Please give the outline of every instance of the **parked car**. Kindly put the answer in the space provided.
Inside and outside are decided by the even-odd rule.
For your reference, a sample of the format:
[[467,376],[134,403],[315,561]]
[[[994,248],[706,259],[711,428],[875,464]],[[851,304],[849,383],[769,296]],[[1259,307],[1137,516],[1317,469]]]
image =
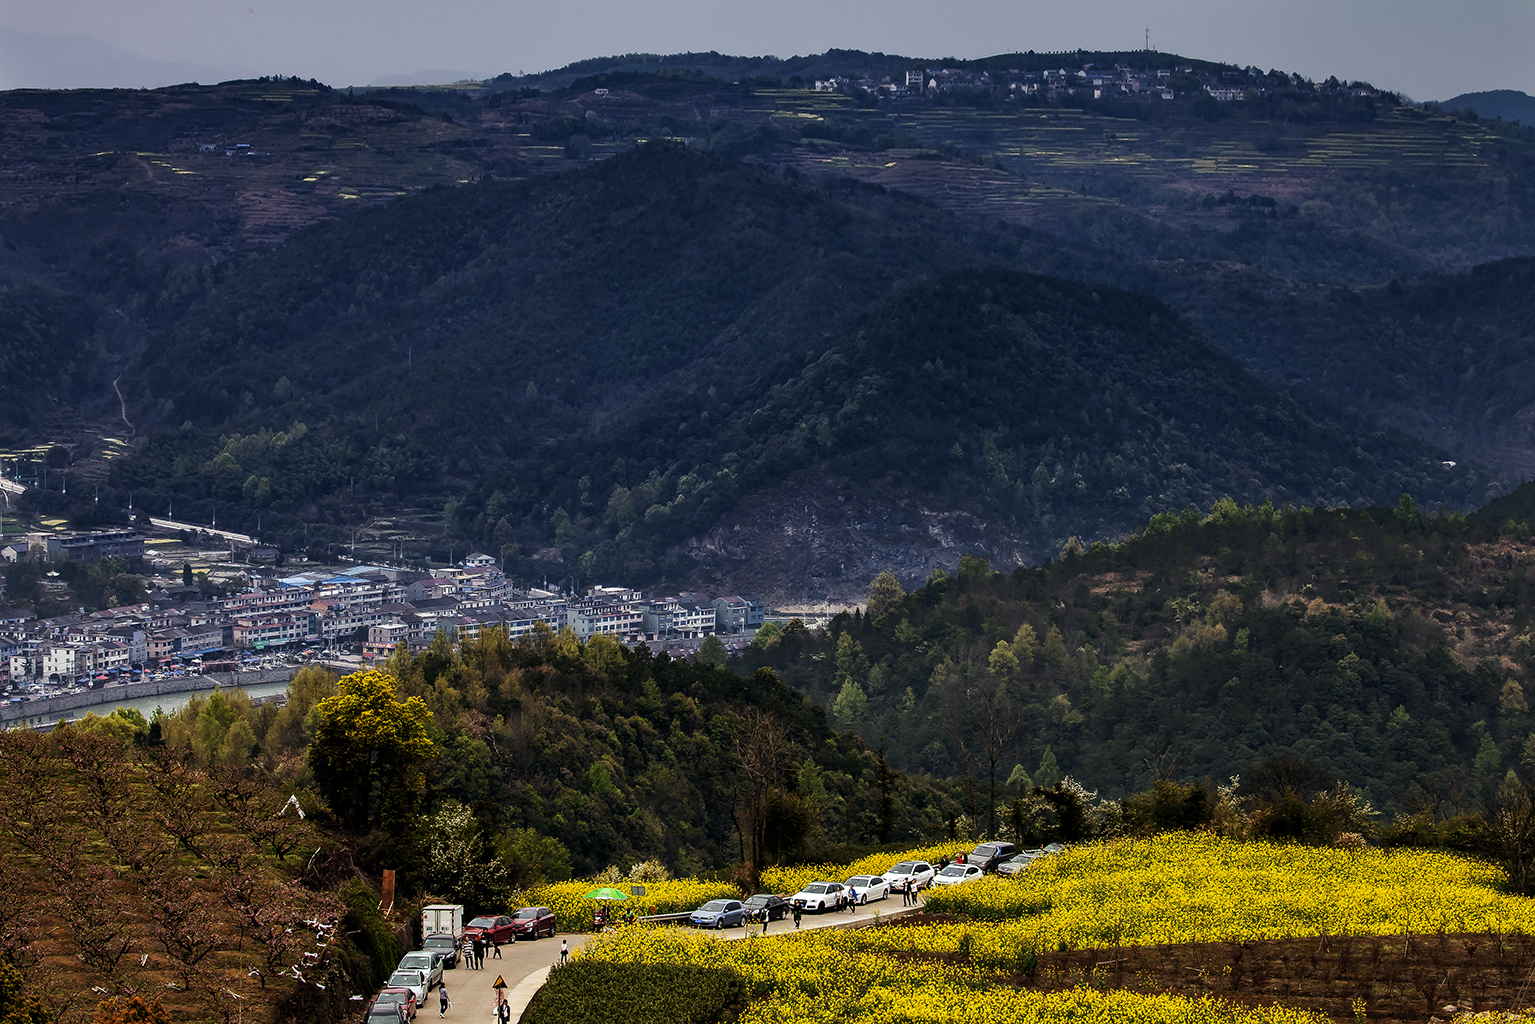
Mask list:
[[708,902],[693,912],[689,918],[689,924],[695,927],[720,929],[744,924],[746,911],[742,901],[721,899]]
[[425,937],[422,944],[422,950],[440,958],[443,967],[451,969],[457,966],[459,955],[459,943],[457,937],[450,934],[430,934]]
[[406,1024],[410,1019],[403,1004],[396,1002],[386,1002],[378,999],[369,1009],[363,1024]]
[[375,1005],[394,1003],[400,1005],[404,1012],[403,1016],[407,1020],[414,1020],[418,1012],[420,1004],[415,997],[413,990],[403,987],[384,987],[375,999]]
[[414,995],[417,1006],[425,1001],[427,990],[426,972],[415,969],[403,970],[394,971],[386,983],[385,989],[403,988],[408,989]]
[[857,891],[857,902],[861,905],[866,904],[871,900],[881,900],[888,899],[890,884],[883,876],[873,876],[863,875],[850,877],[844,884],[850,889]]
[[895,865],[884,873],[883,877],[894,886],[898,886],[908,880],[912,881],[918,889],[930,887],[937,870],[929,863],[924,861],[903,861]]
[[396,967],[396,971],[405,970],[419,970],[425,973],[427,977],[427,992],[442,982],[443,966],[442,957],[431,952],[425,951],[414,951],[406,954]]
[[464,926],[464,936],[471,939],[478,934],[484,941],[502,943],[514,941],[516,929],[513,918],[501,914],[501,916],[483,916],[474,918]]
[[971,864],[951,864],[940,871],[934,877],[933,884],[938,886],[958,884],[981,878],[985,875],[979,866]]
[[1017,848],[1012,842],[994,841],[977,845],[965,858],[965,864],[979,866],[984,873],[994,870],[998,864],[1017,853]]
[[786,917],[790,911],[790,907],[787,901],[775,894],[759,894],[750,897],[745,901],[745,905],[750,915],[757,918],[765,909],[770,920],[780,920]]
[[1043,848],[1043,852],[1047,854],[1054,854],[1062,852],[1067,848],[1060,843],[1052,843]]
[[997,875],[1012,875],[1020,873],[1030,866],[1033,862],[1045,855],[1038,851],[1033,850],[1017,853],[997,866],[996,871]]
[[548,907],[521,907],[511,914],[513,940],[524,939],[536,939],[541,935],[554,936],[557,929],[557,922],[554,913]]
[[817,881],[808,884],[788,899],[791,906],[797,906],[804,910],[814,910],[819,911],[841,907],[844,900],[844,887],[841,883],[821,881]]

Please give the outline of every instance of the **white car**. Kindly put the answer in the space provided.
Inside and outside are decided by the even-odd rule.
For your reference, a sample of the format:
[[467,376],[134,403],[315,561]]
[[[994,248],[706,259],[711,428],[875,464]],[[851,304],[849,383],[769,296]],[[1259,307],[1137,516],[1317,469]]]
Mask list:
[[789,898],[790,905],[807,911],[812,910],[821,911],[840,907],[844,899],[844,886],[840,883],[824,881],[816,881],[809,884]]
[[424,951],[407,952],[397,966],[396,971],[416,970],[426,973],[427,992],[434,986],[441,983],[443,971],[443,957]]
[[428,988],[427,976],[426,972],[416,969],[397,969],[390,977],[384,987],[389,988],[408,988],[415,994],[417,1006],[422,1005],[425,1001]]
[[932,884],[942,886],[959,884],[982,878],[984,874],[980,866],[969,864],[952,864],[937,873]]
[[928,887],[932,884],[936,871],[930,863],[923,861],[902,861],[886,871],[882,877],[893,887],[897,887],[909,880],[919,889]]
[[848,878],[845,884],[849,889],[857,891],[857,903],[861,905],[865,904],[872,900],[883,900],[888,898],[890,887],[889,881],[882,876],[870,876],[865,875]]

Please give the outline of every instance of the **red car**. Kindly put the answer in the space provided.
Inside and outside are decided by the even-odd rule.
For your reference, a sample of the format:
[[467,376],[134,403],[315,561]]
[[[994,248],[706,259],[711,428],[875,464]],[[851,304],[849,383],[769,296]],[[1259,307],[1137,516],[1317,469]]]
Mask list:
[[512,916],[515,939],[535,939],[542,935],[552,936],[556,934],[556,917],[548,907],[524,907],[515,911]]
[[414,1020],[419,1008],[416,1001],[414,992],[407,988],[384,987],[375,999],[375,1006],[397,1003],[405,1007],[405,1019]]
[[471,940],[477,935],[487,942],[505,943],[514,941],[515,933],[515,925],[513,917],[504,916],[482,916],[472,919],[464,928],[464,937]]

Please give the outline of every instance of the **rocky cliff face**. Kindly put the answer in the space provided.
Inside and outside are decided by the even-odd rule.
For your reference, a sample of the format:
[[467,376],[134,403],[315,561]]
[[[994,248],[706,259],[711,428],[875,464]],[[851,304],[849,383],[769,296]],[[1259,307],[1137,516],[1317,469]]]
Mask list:
[[840,481],[818,474],[803,474],[780,486],[747,499],[704,535],[691,538],[679,549],[698,564],[699,585],[720,593],[735,589],[753,592],[771,607],[795,608],[827,603],[834,606],[864,603],[871,578],[886,568],[892,569],[908,589],[918,586],[937,568],[953,571],[962,553],[973,553],[989,559],[995,568],[1009,568],[1044,556],[1026,549],[995,526],[969,512],[932,507],[915,500],[873,499],[850,493]]

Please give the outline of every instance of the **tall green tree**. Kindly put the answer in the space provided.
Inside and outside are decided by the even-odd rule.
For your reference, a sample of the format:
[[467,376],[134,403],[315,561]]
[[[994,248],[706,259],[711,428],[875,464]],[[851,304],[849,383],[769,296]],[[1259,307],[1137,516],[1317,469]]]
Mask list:
[[345,826],[356,832],[378,823],[386,806],[413,808],[425,790],[425,767],[434,755],[434,746],[426,732],[431,713],[420,697],[398,700],[396,679],[376,670],[347,675],[337,682],[337,694],[317,704],[320,721],[307,756],[318,787]]

